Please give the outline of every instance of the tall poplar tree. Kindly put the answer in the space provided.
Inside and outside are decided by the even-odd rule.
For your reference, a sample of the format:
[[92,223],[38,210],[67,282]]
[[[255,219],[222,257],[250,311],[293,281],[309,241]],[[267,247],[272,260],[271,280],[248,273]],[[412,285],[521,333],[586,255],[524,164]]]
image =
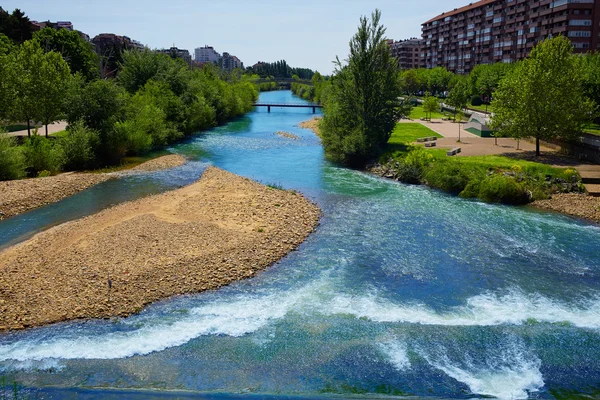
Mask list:
[[386,145],[400,115],[399,104],[400,91],[398,67],[395,58],[391,57],[385,36],[385,29],[380,23],[381,12],[376,9],[370,19],[361,17],[358,30],[350,42],[350,53],[345,65],[337,57],[335,75],[332,81],[332,91],[325,107],[325,114],[321,124],[323,143],[326,155],[331,160],[345,164],[360,167],[378,155]]

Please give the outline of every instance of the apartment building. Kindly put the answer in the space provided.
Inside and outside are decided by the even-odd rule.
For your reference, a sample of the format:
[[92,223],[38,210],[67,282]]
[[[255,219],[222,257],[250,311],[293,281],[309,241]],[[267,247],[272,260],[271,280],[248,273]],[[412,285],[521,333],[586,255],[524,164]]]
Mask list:
[[501,62],[510,63],[527,57],[535,45],[544,39],[563,34],[570,39],[576,52],[585,52],[599,49],[600,17],[600,0],[481,0],[439,15],[422,24],[423,54],[423,63],[426,68],[441,66],[458,73],[468,73],[478,64]]
[[168,55],[173,58],[179,58],[181,59],[189,65],[193,64],[192,63],[192,59],[191,55],[189,51],[184,49],[180,49],[176,47],[172,47],[168,49],[162,49],[156,50],[157,52]]
[[221,58],[221,55],[215,51],[213,47],[205,45],[206,46],[195,49],[195,56],[194,60],[197,62],[204,63],[212,62],[213,63],[218,64]]
[[418,38],[412,38],[400,41],[392,42],[389,45],[391,55],[396,58],[400,69],[412,69],[424,67],[423,47],[424,41]]
[[232,70],[238,68],[244,68],[242,63],[239,58],[226,52],[224,52],[222,57],[220,61],[221,68],[225,69],[226,70]]

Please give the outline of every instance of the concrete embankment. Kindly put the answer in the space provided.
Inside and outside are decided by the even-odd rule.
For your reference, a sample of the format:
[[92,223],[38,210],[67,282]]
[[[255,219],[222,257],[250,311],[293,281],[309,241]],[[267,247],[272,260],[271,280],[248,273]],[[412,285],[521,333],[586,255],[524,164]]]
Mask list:
[[270,188],[216,168],[209,168],[196,183],[176,190],[116,206],[85,218],[60,225],[0,253],[0,330],[18,329],[79,318],[105,318],[135,313],[151,302],[171,296],[214,289],[251,276],[277,261],[302,243],[318,224],[320,213],[319,208],[295,192]]

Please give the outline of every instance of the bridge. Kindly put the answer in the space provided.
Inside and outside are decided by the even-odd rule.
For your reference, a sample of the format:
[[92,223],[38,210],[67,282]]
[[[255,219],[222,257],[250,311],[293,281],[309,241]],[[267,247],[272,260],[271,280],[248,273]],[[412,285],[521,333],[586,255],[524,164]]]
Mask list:
[[297,83],[313,86],[313,82],[310,80],[299,79],[287,78],[279,78],[275,77],[271,79],[267,78],[263,78],[252,81],[257,84],[264,83],[268,83],[272,82],[288,84]]
[[316,113],[317,108],[321,109],[324,106],[315,104],[297,103],[254,103],[253,106],[256,107],[267,107],[268,112],[271,113],[271,107],[292,108],[312,108],[313,114]]

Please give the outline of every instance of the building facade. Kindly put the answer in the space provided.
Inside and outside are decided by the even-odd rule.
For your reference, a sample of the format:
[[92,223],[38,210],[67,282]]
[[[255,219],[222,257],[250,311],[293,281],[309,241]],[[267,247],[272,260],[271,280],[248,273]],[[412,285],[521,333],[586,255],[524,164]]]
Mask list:
[[173,58],[180,58],[185,61],[190,66],[192,62],[192,58],[189,51],[184,49],[180,49],[176,47],[172,47],[168,49],[163,49],[157,50],[157,52],[168,55]]
[[226,52],[224,52],[220,62],[221,68],[231,71],[237,68],[242,68],[243,70],[243,64],[239,59],[239,58]]
[[215,51],[213,47],[209,46],[205,46],[203,47],[195,49],[195,56],[194,61],[201,63],[206,63],[210,62],[218,65],[222,55]]
[[398,61],[399,68],[404,70],[409,69],[424,68],[423,46],[424,40],[416,38],[412,38],[410,39],[393,42],[389,45],[391,55],[397,59]]
[[535,45],[546,38],[563,35],[570,39],[576,52],[583,53],[592,50],[599,50],[600,16],[600,0],[481,0],[463,7],[444,13],[422,24],[423,54],[423,65],[428,68],[442,66],[456,73],[468,73],[478,64],[488,64],[498,62],[510,63],[527,57]]

